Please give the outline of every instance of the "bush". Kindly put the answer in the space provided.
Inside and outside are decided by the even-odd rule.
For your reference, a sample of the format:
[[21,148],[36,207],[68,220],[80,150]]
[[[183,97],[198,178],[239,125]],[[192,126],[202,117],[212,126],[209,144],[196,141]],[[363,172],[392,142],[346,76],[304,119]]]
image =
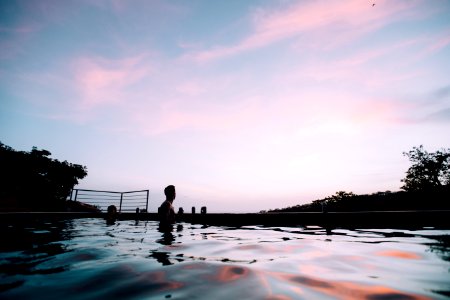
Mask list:
[[55,159],[50,158],[51,153],[46,150],[39,150],[34,146],[30,152],[17,151],[5,145],[0,142],[0,164],[2,167],[0,174],[0,206],[5,210],[24,210],[41,211],[45,210],[56,211],[63,209],[67,198],[70,192],[80,179],[84,178],[87,174],[87,170],[85,166],[69,163],[66,161],[61,162]]

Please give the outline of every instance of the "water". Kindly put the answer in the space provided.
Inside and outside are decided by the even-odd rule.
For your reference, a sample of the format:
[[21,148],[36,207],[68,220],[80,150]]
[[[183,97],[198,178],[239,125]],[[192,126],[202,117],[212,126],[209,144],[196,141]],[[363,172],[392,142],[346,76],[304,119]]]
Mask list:
[[445,299],[450,296],[450,230],[437,230],[430,228],[417,230],[379,229],[350,230],[344,229],[325,230],[319,227],[292,227],[272,228],[253,226],[237,228],[205,226],[182,223],[170,233],[158,232],[158,222],[148,221],[119,221],[110,226],[100,219],[76,219],[74,220],[30,222],[26,224],[1,224],[0,269],[0,299],[248,299]]

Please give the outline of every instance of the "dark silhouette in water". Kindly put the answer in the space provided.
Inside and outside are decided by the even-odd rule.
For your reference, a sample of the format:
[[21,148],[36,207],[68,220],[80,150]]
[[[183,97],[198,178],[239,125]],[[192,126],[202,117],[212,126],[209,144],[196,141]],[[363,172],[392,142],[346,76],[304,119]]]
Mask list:
[[[175,241],[175,237],[173,233],[172,232],[173,228],[172,225],[168,225],[163,227],[159,226],[158,231],[162,233],[162,237],[160,239],[156,240],[156,242],[164,246],[170,246]],[[170,252],[157,250],[154,250],[150,252],[150,257],[154,258],[155,259],[164,266],[174,264],[169,260],[170,256]]]
[[108,205],[107,212],[106,221],[108,225],[112,225],[115,224],[116,219],[118,218],[118,214],[117,209],[115,205],[110,205],[109,207]]
[[[175,234],[173,233],[174,229],[173,224],[165,224],[161,222],[158,228],[158,232],[162,233],[161,238],[157,239],[156,242],[164,246],[168,246],[172,245],[175,241]],[[166,265],[170,265],[174,263],[169,260],[171,256],[171,252],[166,251],[167,249],[163,251],[155,250],[151,251],[150,257],[154,258],[160,263],[165,266]],[[183,231],[183,225],[180,224],[176,226],[176,232],[178,232],[178,236],[181,236],[181,232]],[[178,261],[184,261],[179,257],[174,259]]]
[[167,226],[172,224],[175,223],[175,210],[174,212],[173,202],[176,196],[175,186],[171,185],[169,185],[164,189],[164,193],[166,197],[166,199],[161,205],[158,209],[158,211],[160,222],[160,226]]
[[0,299],[20,299],[28,297],[12,296],[9,297],[1,293],[18,288],[29,282],[27,277],[32,276],[45,277],[68,271],[69,267],[65,263],[61,264],[49,263],[54,257],[71,251],[64,241],[68,241],[72,239],[77,235],[74,231],[73,220],[56,220],[33,218],[0,218],[0,235],[2,238],[0,245],[0,253],[14,253],[15,255],[8,260],[8,255],[3,257],[0,266]]
[[61,162],[55,159],[50,158],[51,153],[46,150],[39,150],[35,147],[29,152],[15,150],[10,147],[5,145],[0,142],[0,164],[1,168],[0,177],[0,210],[7,211],[61,211],[65,210],[65,201],[72,189],[78,182],[78,180],[84,178],[87,174],[86,167],[65,161]]

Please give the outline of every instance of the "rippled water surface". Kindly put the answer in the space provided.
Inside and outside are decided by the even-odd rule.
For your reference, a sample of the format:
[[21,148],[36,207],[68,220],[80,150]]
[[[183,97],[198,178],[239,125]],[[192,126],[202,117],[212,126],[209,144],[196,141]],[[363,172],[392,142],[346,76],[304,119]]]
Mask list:
[[172,232],[160,232],[156,221],[119,221],[110,226],[100,219],[76,219],[72,220],[10,224],[1,223],[0,270],[0,299],[293,299],[445,299],[450,297],[450,231],[425,228],[419,230],[373,229],[356,230],[338,229],[327,230],[319,227],[283,227],[279,228],[250,226],[238,228],[205,226],[182,223],[175,227]]

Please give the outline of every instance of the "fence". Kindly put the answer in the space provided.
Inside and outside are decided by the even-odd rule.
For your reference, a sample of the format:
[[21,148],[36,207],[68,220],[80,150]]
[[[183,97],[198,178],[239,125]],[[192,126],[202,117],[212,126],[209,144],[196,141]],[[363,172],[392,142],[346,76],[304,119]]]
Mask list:
[[114,205],[118,208],[119,212],[126,211],[130,211],[134,212],[138,207],[141,211],[144,209],[148,211],[149,190],[132,191],[124,192],[102,191],[97,190],[79,189],[73,189],[70,195],[70,199],[68,200],[78,201],[92,205],[96,206],[103,211],[106,211],[109,205]]

